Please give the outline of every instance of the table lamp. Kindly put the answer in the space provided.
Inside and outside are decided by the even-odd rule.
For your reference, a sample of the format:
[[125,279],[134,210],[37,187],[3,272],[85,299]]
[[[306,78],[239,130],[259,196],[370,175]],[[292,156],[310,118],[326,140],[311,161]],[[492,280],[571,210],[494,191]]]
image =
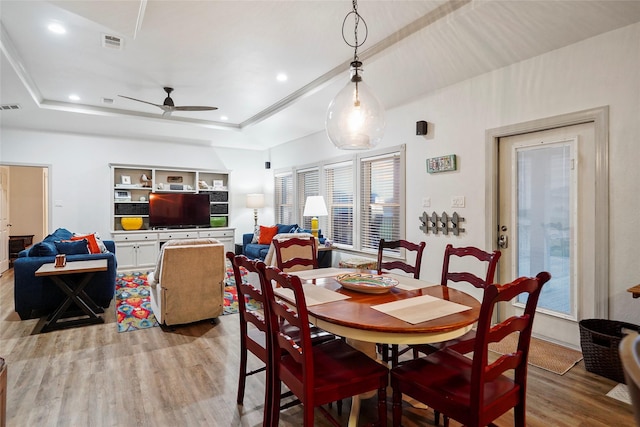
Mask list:
[[312,233],[314,237],[318,237],[319,228],[318,221],[318,216],[327,216],[328,213],[323,196],[308,196],[306,200],[303,216],[312,216],[311,223],[311,227]]
[[246,207],[254,209],[254,230],[258,229],[258,209],[264,207],[264,194],[247,194],[247,198]]

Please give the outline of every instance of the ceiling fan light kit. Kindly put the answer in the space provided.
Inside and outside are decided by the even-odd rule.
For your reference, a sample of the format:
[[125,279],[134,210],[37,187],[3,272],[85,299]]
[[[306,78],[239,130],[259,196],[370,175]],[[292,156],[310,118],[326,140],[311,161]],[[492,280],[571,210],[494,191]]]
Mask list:
[[[384,134],[385,125],[384,108],[376,96],[362,80],[362,63],[358,58],[358,48],[365,43],[368,33],[366,23],[357,10],[357,0],[353,0],[353,10],[347,14],[343,22],[342,31],[343,38],[348,45],[354,48],[354,58],[350,65],[350,79],[346,86],[339,92],[329,105],[326,116],[325,125],[328,137],[337,148],[348,150],[360,150],[373,148],[380,142]],[[351,14],[355,17],[354,36],[354,44],[349,43],[344,34],[345,23]],[[360,20],[364,24],[365,32],[364,40],[359,44],[358,39],[358,27]]]
[[163,88],[167,95],[164,100],[163,104],[158,104],[122,95],[118,95],[118,96],[138,102],[140,102],[158,107],[163,110],[163,117],[169,116],[173,111],[206,111],[217,110],[217,107],[207,106],[175,106],[173,99],[171,97],[171,93],[174,89],[170,87],[165,87]]

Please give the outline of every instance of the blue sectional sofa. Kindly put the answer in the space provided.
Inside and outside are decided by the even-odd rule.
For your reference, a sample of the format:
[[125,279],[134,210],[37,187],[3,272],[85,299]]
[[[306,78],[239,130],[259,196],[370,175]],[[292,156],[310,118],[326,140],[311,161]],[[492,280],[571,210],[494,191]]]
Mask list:
[[[250,259],[258,259],[264,261],[269,249],[270,244],[264,244],[252,243],[254,233],[243,234],[243,255],[247,256]],[[278,228],[277,234],[287,233],[291,233],[295,232],[299,229],[297,224],[286,225],[284,224],[275,224]]]
[[[65,298],[64,294],[48,277],[35,277],[35,271],[42,265],[46,263],[53,263],[58,252],[55,242],[71,239],[73,235],[70,231],[61,228],[30,248],[21,251],[14,263],[14,296],[15,310],[22,320],[47,314],[55,310]],[[105,308],[109,307],[115,293],[115,282],[117,265],[114,242],[109,240],[103,240],[104,247],[109,251],[105,253],[83,254],[66,254],[67,262],[85,260],[106,259],[108,267],[107,271],[96,273],[91,283],[85,288],[85,292],[90,296],[97,305]]]

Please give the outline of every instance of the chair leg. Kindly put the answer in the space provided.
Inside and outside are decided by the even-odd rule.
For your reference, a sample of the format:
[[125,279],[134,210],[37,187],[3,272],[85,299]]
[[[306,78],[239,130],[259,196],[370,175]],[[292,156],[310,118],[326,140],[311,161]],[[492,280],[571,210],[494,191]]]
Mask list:
[[526,415],[525,406],[524,402],[521,402],[515,406],[514,409],[514,426],[517,427],[525,427],[526,425]]
[[392,403],[392,418],[393,424],[392,422],[393,427],[400,427],[401,423],[402,415],[402,393],[393,386]]
[[387,426],[387,411],[386,398],[387,400],[386,391],[386,387],[381,387],[378,391],[378,425],[383,427]]
[[247,351],[245,347],[241,348],[239,375],[238,387],[237,398],[237,403],[242,406],[244,397],[246,377],[247,361]]

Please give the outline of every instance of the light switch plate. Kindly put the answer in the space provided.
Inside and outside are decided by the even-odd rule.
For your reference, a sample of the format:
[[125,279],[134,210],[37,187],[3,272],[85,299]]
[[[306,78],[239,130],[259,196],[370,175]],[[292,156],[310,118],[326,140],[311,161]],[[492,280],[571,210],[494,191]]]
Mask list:
[[453,196],[451,199],[451,207],[454,208],[461,208],[465,207],[465,197],[463,196]]
[[431,201],[430,197],[424,197],[422,200],[422,206],[425,207],[430,207],[431,205]]

